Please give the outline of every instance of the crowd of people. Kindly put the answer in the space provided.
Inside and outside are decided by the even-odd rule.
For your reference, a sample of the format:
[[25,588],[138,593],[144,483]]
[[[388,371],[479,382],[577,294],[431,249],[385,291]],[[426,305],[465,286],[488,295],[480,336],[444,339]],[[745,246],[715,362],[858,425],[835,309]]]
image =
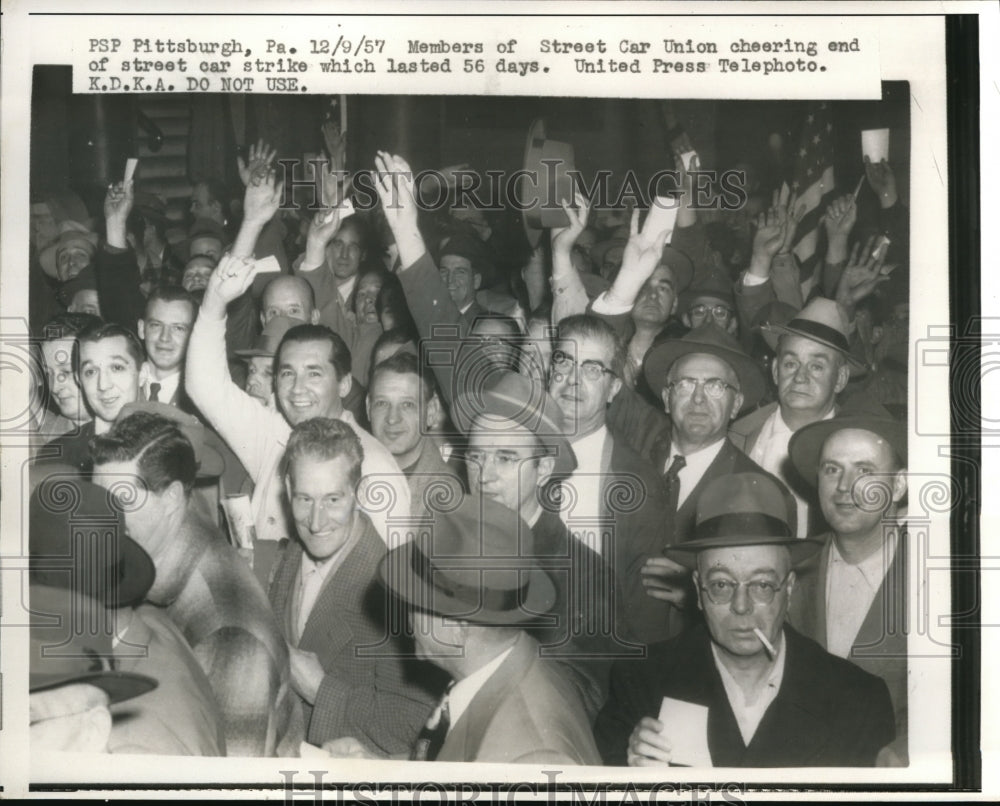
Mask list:
[[[71,190],[52,193],[33,204],[32,310],[42,369],[30,481],[31,741],[51,749],[206,756],[298,756],[304,741],[335,757],[598,765],[895,766],[908,764],[906,637],[892,622],[906,614],[907,217],[890,163],[858,162],[862,183],[829,195],[814,211],[821,259],[807,278],[793,251],[805,204],[775,176],[756,178],[740,211],[695,204],[690,163],[665,148],[664,165],[676,168],[673,229],[655,230],[646,211],[598,209],[582,194],[559,200],[565,224],[527,238],[495,211],[462,204],[426,211],[405,157],[377,151],[371,176],[380,205],[357,212],[347,204],[346,133],[329,123],[317,210],[291,203],[274,150],[259,142],[240,163],[242,200],[208,181],[195,184],[185,238],[172,237],[163,201],[124,180],[108,186],[100,227]],[[708,713],[702,721],[677,716],[676,700]],[[65,632],[81,612],[102,628]],[[444,193],[454,171],[439,172]]]

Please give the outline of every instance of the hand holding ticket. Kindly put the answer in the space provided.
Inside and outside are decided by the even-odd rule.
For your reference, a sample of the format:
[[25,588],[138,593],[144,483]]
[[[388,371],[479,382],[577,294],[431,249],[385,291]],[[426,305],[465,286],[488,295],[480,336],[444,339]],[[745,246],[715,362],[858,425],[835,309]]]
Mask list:
[[671,764],[698,767],[712,767],[712,761],[708,743],[708,707],[667,697],[663,697],[658,719],[663,727],[660,735],[671,744]]

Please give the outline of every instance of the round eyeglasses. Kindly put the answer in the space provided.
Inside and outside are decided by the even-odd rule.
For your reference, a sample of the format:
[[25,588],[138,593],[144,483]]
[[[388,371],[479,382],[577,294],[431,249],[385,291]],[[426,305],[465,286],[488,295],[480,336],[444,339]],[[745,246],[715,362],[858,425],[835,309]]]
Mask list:
[[739,393],[739,388],[719,378],[711,378],[702,380],[688,377],[684,377],[669,383],[667,388],[675,391],[682,397],[690,396],[699,386],[703,389],[706,396],[713,399],[720,399],[728,389]]
[[715,605],[726,605],[731,603],[738,588],[745,586],[750,599],[754,604],[767,605],[772,603],[777,593],[785,587],[791,571],[778,583],[767,580],[752,580],[748,582],[737,582],[731,579],[715,578],[702,585],[701,588]]
[[605,374],[615,376],[615,372],[599,362],[591,360],[586,360],[578,364],[573,357],[561,350],[554,350],[551,357],[551,370],[562,376],[568,375],[572,368],[578,367],[581,374],[587,381],[596,382]]
[[722,305],[709,306],[704,304],[696,304],[688,310],[689,315],[696,316],[703,316],[709,312],[716,320],[725,320],[732,316],[733,312],[729,307]]

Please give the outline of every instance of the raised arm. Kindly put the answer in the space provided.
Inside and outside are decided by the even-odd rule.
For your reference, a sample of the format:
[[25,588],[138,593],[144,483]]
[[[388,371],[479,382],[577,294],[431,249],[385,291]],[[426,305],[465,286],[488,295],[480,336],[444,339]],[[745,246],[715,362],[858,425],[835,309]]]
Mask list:
[[133,206],[133,181],[109,186],[104,203],[107,240],[103,248],[98,250],[95,260],[95,270],[97,289],[103,316],[106,321],[115,322],[136,332],[138,320],[144,316],[145,300],[140,288],[141,278],[135,254],[126,241],[126,223]]
[[556,324],[568,316],[585,312],[589,301],[579,273],[572,263],[572,248],[586,226],[589,213],[589,205],[586,198],[578,191],[575,195],[575,208],[566,201],[561,201],[561,205],[570,222],[568,226],[550,230],[552,254],[552,271],[551,284],[553,296],[552,315],[552,323]]

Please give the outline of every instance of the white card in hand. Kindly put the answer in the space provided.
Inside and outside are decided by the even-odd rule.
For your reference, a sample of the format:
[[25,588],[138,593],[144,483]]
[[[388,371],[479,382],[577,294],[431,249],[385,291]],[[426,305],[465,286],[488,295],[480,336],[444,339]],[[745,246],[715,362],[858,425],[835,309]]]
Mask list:
[[300,741],[299,754],[300,758],[313,759],[322,758],[329,759],[331,755],[321,748],[305,741]]
[[138,163],[138,158],[128,158],[126,163],[123,182],[126,185],[133,179],[134,173]]
[[642,234],[653,241],[666,230],[667,233],[665,244],[670,244],[678,209],[678,201],[671,197],[655,196],[642,228]]
[[868,157],[872,163],[879,163],[884,159],[888,161],[889,153],[889,128],[865,130],[861,131],[863,157]]
[[269,255],[256,260],[256,265],[258,276],[269,273],[277,272],[281,272],[281,267],[275,256]]
[[664,726],[661,734],[671,745],[671,764],[695,767],[713,767],[708,745],[708,707],[702,706],[664,696],[658,718]]

